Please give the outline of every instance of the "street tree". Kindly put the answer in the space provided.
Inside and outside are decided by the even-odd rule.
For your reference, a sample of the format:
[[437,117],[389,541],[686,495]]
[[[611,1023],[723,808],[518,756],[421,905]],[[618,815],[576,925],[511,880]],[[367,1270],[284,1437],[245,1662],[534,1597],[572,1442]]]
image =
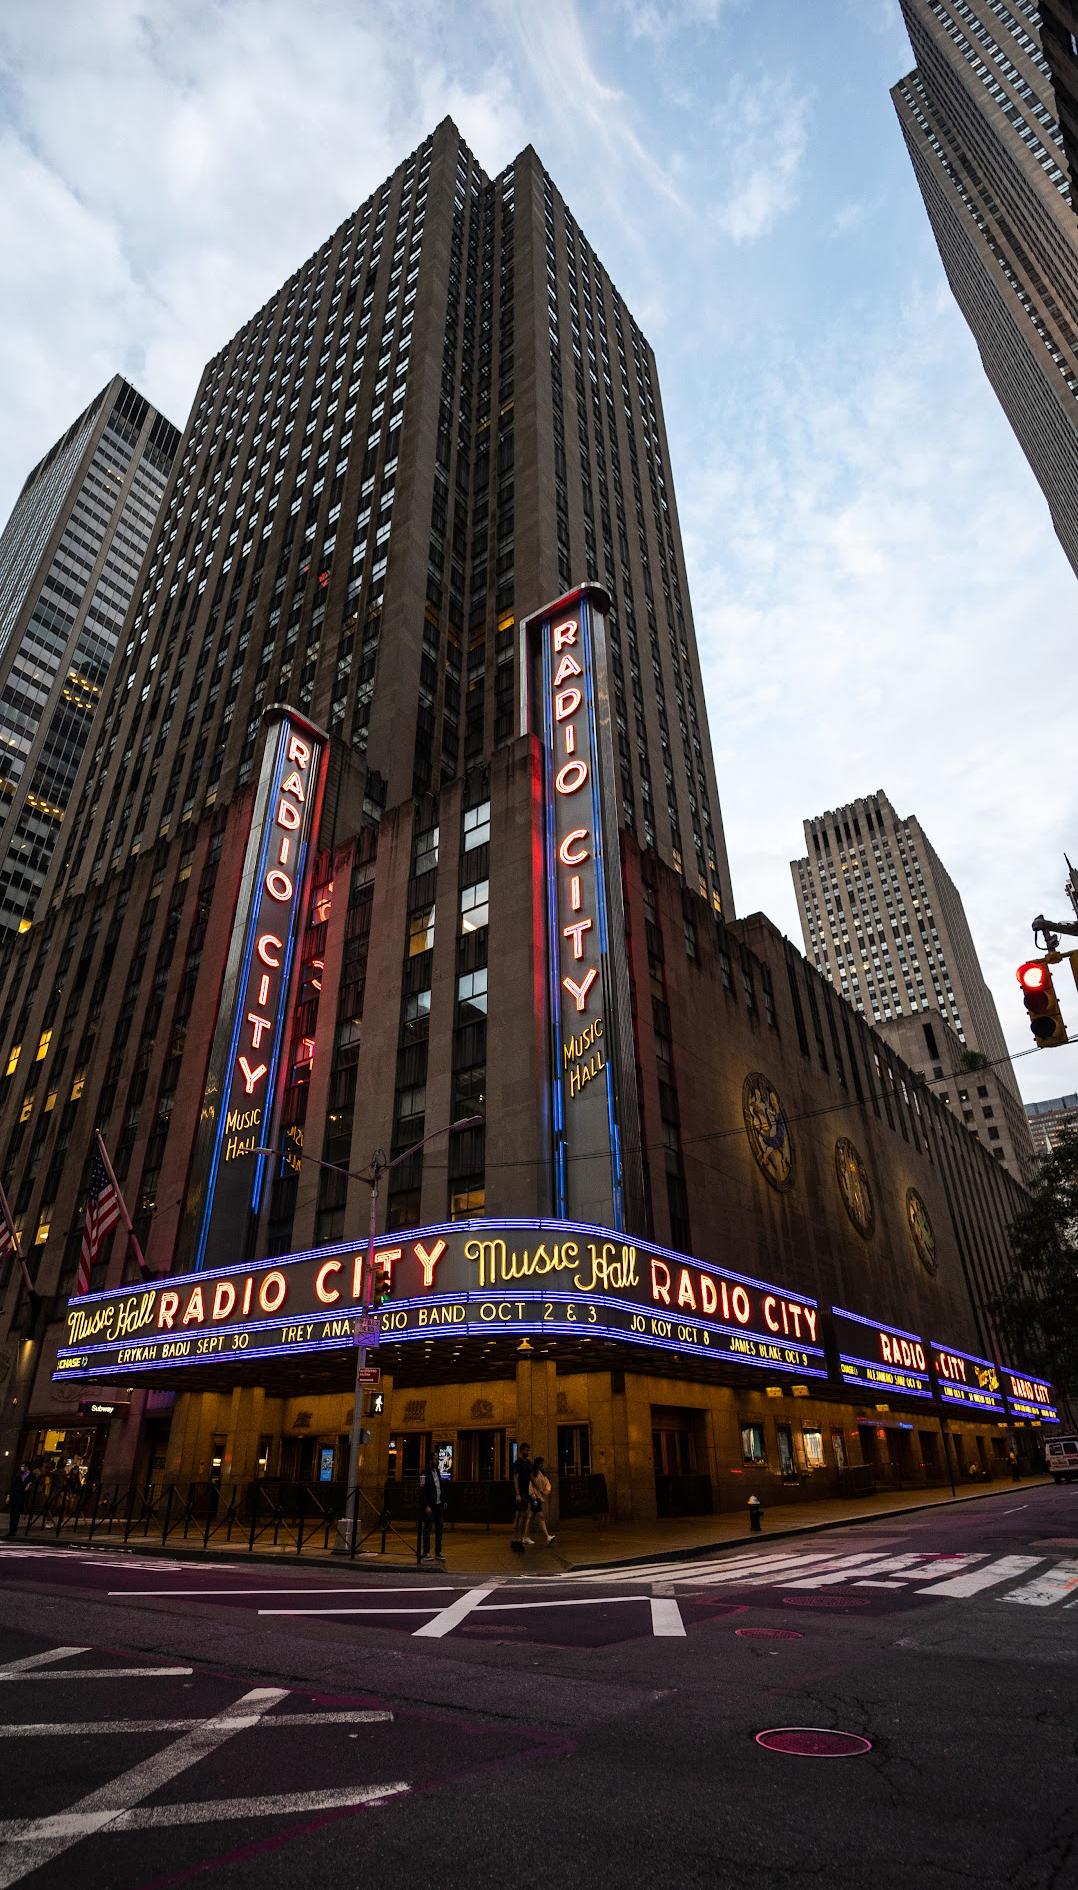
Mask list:
[[1012,1268],[1004,1290],[992,1304],[992,1310],[1015,1361],[1040,1366],[1059,1391],[1078,1392],[1078,1133],[1071,1131],[1041,1162],[1027,1202],[1010,1227]]

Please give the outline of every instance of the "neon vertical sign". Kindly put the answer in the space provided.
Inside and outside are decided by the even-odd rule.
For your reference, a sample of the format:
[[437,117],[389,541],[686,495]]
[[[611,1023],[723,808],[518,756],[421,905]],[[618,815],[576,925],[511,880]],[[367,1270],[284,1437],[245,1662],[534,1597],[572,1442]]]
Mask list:
[[188,1207],[197,1223],[192,1264],[197,1270],[219,1263],[219,1257],[234,1255],[262,1205],[268,1158],[248,1159],[256,1148],[272,1143],[297,933],[306,905],[310,857],[321,801],[327,744],[325,734],[288,709],[280,709],[269,729],[256,796],[203,1100]]
[[620,1050],[627,1042],[628,993],[624,972],[624,925],[616,822],[609,801],[610,761],[609,701],[605,673],[605,592],[587,584],[544,609],[524,625],[526,669],[531,681],[530,721],[543,747],[543,793],[540,813],[546,923],[546,971],[551,1099],[553,1212],[591,1217],[617,1229],[628,1225],[622,1141],[627,1110],[635,1103],[635,1087]]

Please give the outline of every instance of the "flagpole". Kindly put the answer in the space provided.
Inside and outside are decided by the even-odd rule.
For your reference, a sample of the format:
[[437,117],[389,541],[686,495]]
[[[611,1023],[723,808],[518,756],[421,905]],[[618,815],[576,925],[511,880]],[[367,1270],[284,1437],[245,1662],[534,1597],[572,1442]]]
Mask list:
[[125,1201],[116,1179],[100,1130],[95,1130],[95,1138],[100,1155],[110,1183],[114,1191],[121,1218],[126,1228],[129,1240],[141,1272],[145,1275],[148,1271],[143,1253],[137,1239]]
[[20,1237],[15,1227],[5,1192],[0,1184],[0,1209],[7,1227],[12,1243],[13,1252],[18,1264],[24,1286],[28,1294],[33,1297],[36,1290],[30,1276],[22,1250]]

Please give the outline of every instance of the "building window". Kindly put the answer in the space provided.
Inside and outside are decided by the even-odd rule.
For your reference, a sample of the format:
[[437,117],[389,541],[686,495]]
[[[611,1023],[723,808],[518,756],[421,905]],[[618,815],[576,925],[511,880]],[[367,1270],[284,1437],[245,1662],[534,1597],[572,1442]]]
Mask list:
[[477,932],[488,924],[489,881],[483,880],[472,886],[463,888],[461,892],[461,933]]
[[451,1221],[481,1216],[485,1208],[485,1185],[463,1187],[452,1190],[450,1196],[449,1213]]
[[476,807],[465,811],[463,818],[464,852],[469,851],[489,842],[490,834],[490,802],[487,801]]
[[46,1029],[41,1033],[35,1059],[37,1061],[43,1060],[47,1054],[51,1040],[52,1034],[52,1029]]
[[12,1046],[8,1059],[5,1073],[8,1077],[15,1072],[21,1051],[21,1043],[17,1043]]
[[805,1460],[808,1467],[814,1469],[824,1467],[825,1461],[822,1434],[818,1429],[803,1428],[802,1434]]
[[743,1461],[747,1464],[767,1464],[767,1455],[763,1423],[753,1421],[741,1423],[741,1440]]
[[415,842],[414,875],[419,875],[437,866],[439,853],[439,826],[434,827],[416,835]]
[[431,905],[410,916],[408,938],[408,956],[413,957],[431,949],[434,943],[435,921],[435,907]]
[[486,967],[460,976],[457,990],[458,1002],[468,1018],[474,1014],[487,1015],[487,985],[488,973]]

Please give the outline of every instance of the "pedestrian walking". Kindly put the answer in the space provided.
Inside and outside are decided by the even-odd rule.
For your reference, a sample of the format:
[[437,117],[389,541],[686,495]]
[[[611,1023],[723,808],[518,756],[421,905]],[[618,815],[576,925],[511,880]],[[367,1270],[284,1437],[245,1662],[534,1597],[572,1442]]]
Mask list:
[[1016,1482],[1020,1480],[1020,1468],[1019,1459],[1016,1450],[1012,1447],[1008,1453],[1008,1461],[1010,1468],[1012,1480]]
[[[529,1527],[542,1529],[543,1546],[550,1546],[556,1538],[549,1530],[546,1518],[546,1503],[551,1493],[552,1485],[545,1472],[543,1456],[534,1458],[529,1494]],[[522,1541],[531,1547],[535,1541],[531,1534],[525,1533]]]
[[434,1543],[434,1559],[439,1563],[443,1562],[444,1491],[441,1473],[436,1463],[430,1462],[423,1472],[421,1492],[422,1518],[422,1560],[430,1560],[431,1530],[433,1521]]
[[16,1471],[10,1487],[8,1504],[9,1510],[8,1536],[15,1537],[21,1516],[32,1489],[33,1477],[28,1465],[22,1464]]
[[523,1443],[518,1448],[513,1470],[513,1477],[515,1488],[515,1508],[513,1533],[510,1546],[515,1552],[524,1553],[524,1540],[530,1514],[532,1465],[529,1444]]

